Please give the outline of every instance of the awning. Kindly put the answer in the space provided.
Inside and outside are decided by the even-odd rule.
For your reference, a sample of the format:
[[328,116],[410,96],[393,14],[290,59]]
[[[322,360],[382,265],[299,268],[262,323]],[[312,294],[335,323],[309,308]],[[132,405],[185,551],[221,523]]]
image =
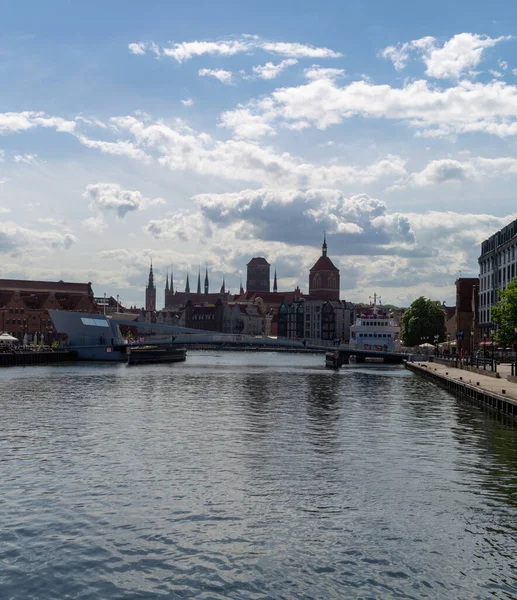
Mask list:
[[492,346],[494,344],[493,341],[483,341],[478,344],[478,346]]

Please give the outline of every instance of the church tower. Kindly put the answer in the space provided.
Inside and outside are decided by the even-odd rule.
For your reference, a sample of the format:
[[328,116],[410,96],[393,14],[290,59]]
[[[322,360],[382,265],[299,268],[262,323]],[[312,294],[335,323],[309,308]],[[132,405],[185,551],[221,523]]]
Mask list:
[[340,287],[340,278],[339,271],[327,255],[327,248],[326,235],[325,233],[322,248],[322,254],[315,264],[310,270],[309,279],[309,296],[315,299],[334,301],[339,301]]
[[154,277],[152,265],[152,260],[151,262],[148,283],[146,288],[145,295],[145,311],[156,311],[156,290],[154,282]]
[[246,292],[270,292],[270,265],[264,257],[254,257],[247,265],[247,271]]
[[276,269],[275,267],[274,279],[273,292],[276,293],[278,292],[277,280],[277,276]]
[[201,294],[201,284],[200,273],[200,269],[199,267],[198,273],[197,290],[197,294]]
[[209,286],[208,271],[206,267],[206,271],[204,283],[204,291],[205,295],[208,295],[209,293]]

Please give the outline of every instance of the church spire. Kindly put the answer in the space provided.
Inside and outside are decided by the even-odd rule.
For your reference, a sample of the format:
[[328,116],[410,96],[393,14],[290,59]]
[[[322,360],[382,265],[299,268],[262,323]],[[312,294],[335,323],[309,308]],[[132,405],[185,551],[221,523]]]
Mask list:
[[187,272],[186,281],[185,292],[186,294],[190,294],[189,276],[188,270]]
[[154,277],[152,265],[152,258],[151,260],[150,269],[149,273],[148,286],[146,286],[150,289],[154,289]]
[[200,268],[199,266],[198,275],[197,290],[197,294],[201,294],[201,285],[200,272]]
[[277,277],[276,268],[275,269],[274,279],[273,292],[276,293],[278,292],[277,280]]
[[168,268],[167,271],[166,278],[165,293],[168,293],[169,291],[169,281]]
[[324,239],[322,247],[322,255],[323,257],[327,257],[327,247],[326,236],[326,232],[324,232]]
[[242,284],[242,274],[240,277],[240,295],[244,295],[244,290]]
[[173,274],[173,268],[171,265],[170,283],[170,293],[173,294],[174,294]]
[[223,276],[222,286],[221,287],[220,292],[221,294],[225,294],[225,277]]
[[209,291],[209,285],[208,270],[206,266],[206,272],[205,276],[204,287],[205,295],[208,295]]

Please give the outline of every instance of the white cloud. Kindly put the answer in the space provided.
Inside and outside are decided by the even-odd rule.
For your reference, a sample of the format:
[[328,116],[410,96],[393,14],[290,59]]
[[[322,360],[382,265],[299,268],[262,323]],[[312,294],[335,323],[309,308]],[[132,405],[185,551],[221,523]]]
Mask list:
[[11,212],[11,209],[9,208],[4,207],[0,207],[0,214],[7,214]]
[[502,41],[511,39],[511,36],[502,36],[494,39],[487,36],[467,33],[462,33],[455,36],[445,43],[442,48],[435,48],[429,51],[423,58],[427,68],[425,73],[429,76],[437,78],[458,78],[465,72],[477,67],[481,61],[483,53],[485,49],[493,46]]
[[[511,36],[503,36],[496,38],[491,38],[487,36],[469,33],[462,33],[454,36],[441,47],[436,47],[436,39],[429,36],[394,46],[390,46],[381,51],[381,56],[392,61],[397,70],[402,70],[407,64],[413,51],[421,56],[426,66],[426,74],[431,77],[443,79],[452,78],[459,78],[479,65],[482,59],[484,50],[493,46],[502,41],[511,39]],[[498,61],[503,70],[507,64],[503,61]]]
[[128,48],[132,54],[144,54],[149,47],[155,54],[170,57],[181,63],[197,56],[211,55],[228,56],[260,50],[270,53],[291,58],[333,58],[340,57],[341,53],[322,47],[315,47],[300,43],[278,42],[271,42],[264,40],[258,36],[250,35],[245,35],[233,39],[214,41],[199,41],[175,43],[170,47],[158,48],[157,44],[141,42],[129,44]]
[[130,142],[119,140],[115,142],[111,142],[99,140],[93,140],[84,136],[77,136],[77,138],[81,143],[89,148],[99,149],[103,153],[121,156],[126,156],[133,159],[140,160],[146,163],[151,162],[152,158],[146,153]]
[[267,80],[275,79],[283,71],[289,67],[294,65],[298,63],[298,60],[294,59],[286,59],[277,64],[270,62],[266,63],[263,65],[253,66],[252,70],[256,75],[259,78]]
[[[431,87],[426,80],[415,81],[398,88],[387,85],[376,85],[363,81],[356,81],[342,87],[328,79],[319,79],[300,86],[276,89],[269,97],[249,103],[245,108],[271,126],[275,122],[293,124],[302,121],[323,129],[355,116],[373,117],[402,120],[417,130],[417,135],[440,137],[456,134],[483,132],[502,137],[517,135],[517,87],[501,81],[492,81],[486,84],[463,81],[454,86],[443,89]],[[230,112],[226,112],[225,119],[230,120]]]
[[57,117],[48,116],[42,112],[29,111],[17,112],[0,113],[0,135],[8,135],[19,132],[28,130],[37,127],[54,128],[59,132],[73,133],[76,125],[75,121],[70,121]]
[[310,80],[315,80],[324,79],[333,80],[344,76],[345,72],[344,69],[330,68],[323,68],[318,65],[311,65],[313,66],[304,70],[305,77]]
[[233,130],[235,137],[240,139],[244,138],[251,139],[256,139],[266,135],[275,135],[275,130],[267,122],[267,118],[262,115],[253,115],[248,108],[225,112],[221,116],[220,127],[225,127]]
[[193,105],[194,104],[194,100],[190,98],[185,99],[181,100],[181,103],[185,106],[189,107]]
[[141,42],[137,42],[139,43],[132,43],[128,44],[128,48],[131,53],[134,54],[138,55],[142,55],[146,53],[146,47],[145,43]]
[[36,252],[46,252],[57,249],[68,249],[79,240],[72,233],[63,233],[55,231],[39,231],[20,226],[13,221],[0,221],[0,253],[7,253],[18,254]]
[[140,211],[150,206],[163,204],[167,203],[161,198],[157,198],[151,199],[144,197],[140,191],[134,190],[124,190],[118,184],[106,183],[89,184],[82,196],[89,202],[90,208],[100,213],[107,211],[114,211],[120,219],[124,218],[128,212],[135,211]]
[[174,171],[189,171],[231,180],[256,182],[265,185],[296,186],[340,186],[355,183],[367,184],[385,177],[398,179],[406,174],[405,161],[397,156],[389,155],[367,166],[331,165],[317,165],[305,162],[287,152],[277,153],[271,148],[262,146],[254,142],[239,140],[217,141],[203,133],[199,134],[179,123],[176,127],[159,122],[147,123],[130,116],[111,119],[113,123],[120,130],[124,129],[134,137],[137,147],[144,146],[148,151],[152,149],[159,154],[157,160],[159,164]]
[[33,154],[26,154],[20,155],[16,154],[14,157],[15,162],[18,163],[31,164],[35,164],[37,161],[37,155]]
[[517,175],[517,158],[508,157],[488,158],[479,157],[461,161],[454,159],[441,159],[431,161],[422,171],[411,174],[408,178],[405,183],[393,185],[391,189],[400,189],[409,186],[421,187],[453,182],[474,181],[479,181],[485,178],[500,177],[507,175]]
[[209,76],[213,77],[217,79],[222,83],[228,85],[233,83],[233,75],[231,71],[227,71],[222,69],[213,69],[203,68],[198,71],[198,76]]

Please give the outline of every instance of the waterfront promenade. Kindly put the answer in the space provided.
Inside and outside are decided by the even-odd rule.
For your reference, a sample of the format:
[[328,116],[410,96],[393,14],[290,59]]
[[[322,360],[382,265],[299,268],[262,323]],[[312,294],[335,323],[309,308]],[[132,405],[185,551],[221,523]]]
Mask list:
[[479,403],[515,417],[517,416],[517,383],[508,381],[507,377],[510,373],[510,365],[501,365],[498,370],[501,378],[496,378],[492,376],[433,362],[419,362],[411,363],[405,363],[408,369],[430,378],[454,392]]

